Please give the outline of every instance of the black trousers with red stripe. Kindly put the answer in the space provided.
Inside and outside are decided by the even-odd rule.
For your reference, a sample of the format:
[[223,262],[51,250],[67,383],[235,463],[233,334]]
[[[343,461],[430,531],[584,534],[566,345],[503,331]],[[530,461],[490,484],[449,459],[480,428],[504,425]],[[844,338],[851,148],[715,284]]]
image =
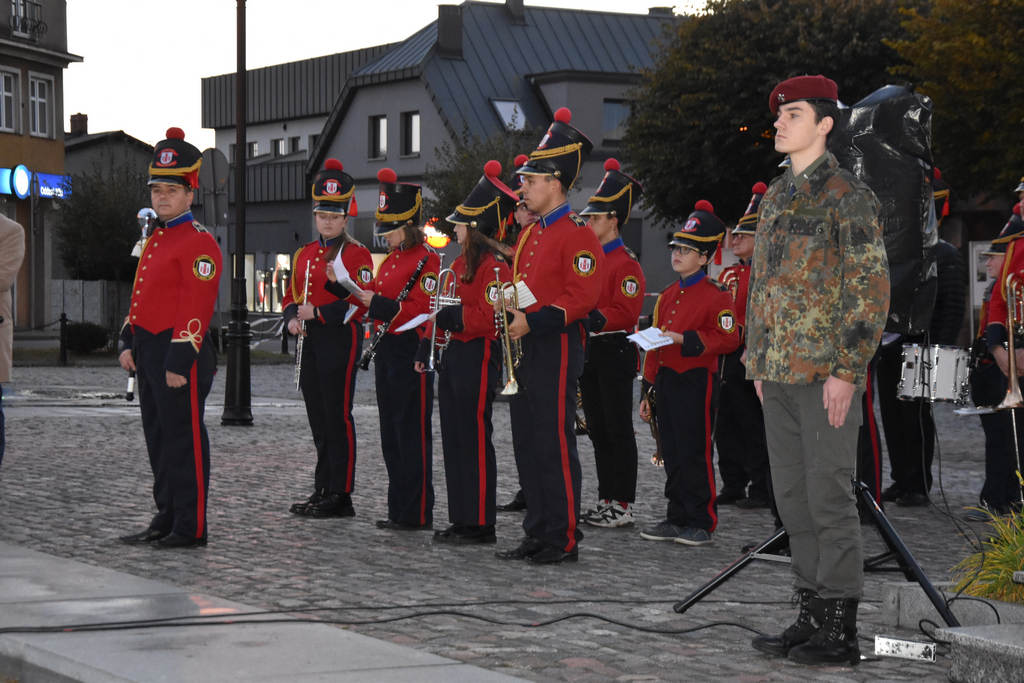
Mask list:
[[657,403],[656,417],[660,434],[666,475],[665,494],[668,501],[666,519],[679,527],[691,527],[714,531],[717,524],[715,477],[712,454],[712,434],[715,414],[716,388],[715,375],[706,368],[695,368],[680,374],[668,368],[661,368],[655,378],[655,392]]
[[514,439],[521,446],[515,450],[520,479],[528,505],[523,527],[527,536],[567,551],[572,550],[583,537],[579,527],[579,506],[581,474],[574,430],[577,382],[582,371],[585,334],[582,322],[576,321],[559,332],[540,335],[528,334],[522,340],[523,356],[517,371],[520,390],[511,400],[510,411]]
[[477,338],[467,341],[451,340],[443,355],[438,377],[438,394],[450,523],[461,526],[481,526],[495,524],[495,496],[496,478],[495,451],[492,440],[492,406],[501,372],[501,351],[496,339]]
[[417,373],[413,367],[419,340],[415,331],[399,334],[389,334],[379,343],[374,363],[377,402],[380,419],[381,451],[389,475],[388,496],[388,518],[393,521],[410,525],[427,525],[432,523],[434,496],[432,481],[432,447],[433,373]]
[[746,379],[745,367],[741,359],[745,349],[742,347],[723,357],[722,374],[715,438],[718,453],[719,473],[723,481],[723,489],[742,493],[746,491],[750,497],[770,498],[770,483],[769,462],[762,407],[752,380]]
[[216,369],[216,356],[209,336],[205,340],[182,388],[167,387],[165,361],[170,345],[171,330],[154,335],[140,328],[135,328],[133,340],[133,354],[137,369],[137,386],[146,444],[154,478],[153,493],[157,511],[150,524],[151,528],[192,538],[205,538],[207,531],[207,507],[210,455],[208,437],[204,422],[205,400],[210,390]]
[[588,434],[593,445],[598,483],[598,495],[600,499],[631,503],[635,501],[637,480],[638,456],[633,420],[633,386],[636,378],[637,358],[636,346],[626,339],[626,333],[591,336],[580,384],[582,399]]
[[[903,352],[901,343],[892,343],[880,347],[876,355],[876,373],[879,405],[893,482],[901,492],[927,494],[932,485],[932,464],[934,456],[936,432],[931,403],[921,398],[906,400],[899,398],[899,385],[903,369]],[[909,338],[904,341],[923,343],[923,338]]]
[[300,383],[317,457],[314,479],[315,488],[330,493],[352,493],[356,458],[356,440],[352,409],[357,372],[357,362],[361,354],[362,342],[361,325],[355,322],[326,325],[313,321],[306,321],[307,336],[304,340]]

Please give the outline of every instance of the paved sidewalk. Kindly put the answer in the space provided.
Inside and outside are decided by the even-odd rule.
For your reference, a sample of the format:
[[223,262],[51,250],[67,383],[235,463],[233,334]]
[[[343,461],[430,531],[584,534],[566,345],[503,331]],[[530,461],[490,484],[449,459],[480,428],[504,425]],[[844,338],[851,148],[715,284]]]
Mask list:
[[[5,391],[9,448],[0,471],[0,542],[175,586],[183,591],[266,609],[313,612],[323,618],[363,623],[350,628],[360,634],[503,674],[535,680],[586,681],[625,680],[945,680],[949,661],[930,663],[875,657],[869,639],[861,642],[868,659],[859,666],[810,669],[763,656],[749,648],[752,631],[776,631],[792,619],[788,565],[757,561],[681,616],[671,608],[739,556],[742,545],[767,538],[773,529],[768,511],[722,507],[713,545],[696,548],[641,540],[636,529],[586,529],[578,565],[542,567],[496,560],[493,545],[456,548],[431,544],[430,533],[378,531],[372,523],[386,514],[386,474],[381,458],[371,373],[360,373],[355,407],[359,449],[353,519],[311,520],[289,515],[288,504],[309,494],[312,478],[312,445],[301,402],[292,388],[293,367],[285,364],[252,367],[254,427],[221,427],[224,372],[219,374],[206,412],[212,451],[209,547],[175,552],[123,546],[115,537],[145,525],[151,514],[150,480],[137,404],[123,401],[125,374],[118,369],[98,367],[18,367]],[[977,417],[957,417],[942,403],[936,409],[941,450],[934,471],[953,512],[976,501],[982,478],[982,435]],[[887,515],[933,582],[947,581],[953,564],[970,552],[968,542],[940,509],[888,507]],[[664,472],[647,462],[654,445],[645,424],[636,421],[641,456],[637,512],[641,524],[663,518]],[[924,639],[920,633],[884,623],[881,601],[886,584],[903,580],[899,573],[869,573],[860,621],[862,634]],[[495,405],[499,502],[508,499],[517,487],[506,404]],[[435,529],[447,525],[444,477],[435,405],[434,451]],[[586,437],[580,438],[585,507],[596,498],[593,454]],[[498,513],[498,549],[517,544],[521,534],[519,514]],[[884,549],[873,529],[864,529],[870,552]]]

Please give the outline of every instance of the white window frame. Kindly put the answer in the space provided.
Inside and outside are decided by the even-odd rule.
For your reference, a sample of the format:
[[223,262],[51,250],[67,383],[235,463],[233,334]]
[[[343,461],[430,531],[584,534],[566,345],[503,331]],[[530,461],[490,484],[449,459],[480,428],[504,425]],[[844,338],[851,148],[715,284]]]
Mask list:
[[388,135],[387,130],[388,122],[388,118],[386,114],[379,114],[375,115],[371,115],[368,120],[368,160],[383,160],[387,158],[388,148]]
[[[18,115],[20,111],[20,71],[8,67],[0,66],[0,132],[7,133],[18,133]],[[5,102],[8,98],[11,102],[11,120],[7,121],[4,117],[4,110]],[[10,77],[12,86],[9,92],[3,87],[3,80]]]
[[[54,130],[55,111],[56,105],[55,80],[53,76],[29,71],[29,114],[28,114],[30,134],[34,137],[53,139],[55,137]],[[41,100],[34,92],[36,82],[42,82],[46,83],[49,91],[46,99]],[[45,120],[46,130],[41,130],[38,125],[40,119],[37,108],[41,101],[48,107],[45,113]]]
[[[12,35],[21,38],[26,38],[31,37],[29,33],[19,29],[24,23],[24,19],[28,17],[29,13],[28,3],[24,0],[10,0],[11,12],[11,17]],[[13,21],[16,17],[19,21]]]
[[511,131],[520,131],[525,129],[527,122],[519,100],[511,99],[494,99],[490,101],[495,112],[505,129]]
[[421,125],[421,116],[418,110],[401,112],[402,141],[401,139],[401,156],[408,157],[419,157],[421,150],[421,139],[420,135]]

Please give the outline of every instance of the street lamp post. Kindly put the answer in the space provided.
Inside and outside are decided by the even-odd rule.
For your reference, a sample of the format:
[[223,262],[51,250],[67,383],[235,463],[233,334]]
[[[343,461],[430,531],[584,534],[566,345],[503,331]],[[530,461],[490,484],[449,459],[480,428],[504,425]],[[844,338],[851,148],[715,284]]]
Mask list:
[[231,317],[225,337],[227,349],[227,369],[223,418],[222,425],[252,425],[250,359],[250,341],[252,337],[247,318],[245,264],[246,151],[246,120],[247,108],[245,52],[245,0],[237,0],[237,51],[236,86],[235,223],[235,247],[232,263],[231,304]]

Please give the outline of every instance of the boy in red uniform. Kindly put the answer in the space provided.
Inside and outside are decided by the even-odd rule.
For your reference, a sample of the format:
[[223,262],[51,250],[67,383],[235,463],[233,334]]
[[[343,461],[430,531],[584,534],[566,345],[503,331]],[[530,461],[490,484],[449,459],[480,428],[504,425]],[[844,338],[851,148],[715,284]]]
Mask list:
[[632,418],[633,385],[637,364],[637,350],[626,337],[636,326],[643,304],[646,280],[635,256],[623,243],[619,232],[628,220],[632,205],[642,193],[642,188],[636,180],[621,172],[619,162],[611,157],[606,162],[604,179],[580,215],[587,217],[605,255],[603,286],[597,307],[589,313],[589,344],[580,383],[584,413],[593,447],[598,479],[598,502],[596,507],[581,516],[584,522],[597,527],[619,527],[633,524],[632,505],[635,501],[637,474],[637,449]]
[[[710,543],[717,523],[714,470],[712,456],[716,374],[720,355],[736,350],[740,342],[731,294],[724,286],[708,278],[705,269],[724,234],[725,227],[708,201],[700,200],[682,227],[674,233],[670,242],[672,268],[680,277],[663,290],[656,303],[653,324],[672,339],[672,344],[647,351],[643,375],[645,383],[653,386],[657,402],[657,416],[666,475],[667,516],[660,523],[643,527],[640,535],[647,540],[668,541],[694,546]],[[650,419],[650,400],[645,396],[640,405],[641,418]]]
[[302,362],[299,380],[317,457],[314,478],[314,492],[306,501],[293,504],[289,510],[294,514],[313,517],[352,517],[355,513],[351,502],[356,456],[356,438],[352,409],[358,361],[362,349],[361,319],[365,310],[351,293],[338,283],[331,264],[338,254],[351,280],[360,288],[370,286],[373,266],[370,251],[347,233],[348,217],[354,215],[354,181],[337,159],[328,159],[314,180],[312,188],[313,212],[319,238],[299,249],[294,256],[291,281],[282,301],[284,319],[290,334],[304,336]]

